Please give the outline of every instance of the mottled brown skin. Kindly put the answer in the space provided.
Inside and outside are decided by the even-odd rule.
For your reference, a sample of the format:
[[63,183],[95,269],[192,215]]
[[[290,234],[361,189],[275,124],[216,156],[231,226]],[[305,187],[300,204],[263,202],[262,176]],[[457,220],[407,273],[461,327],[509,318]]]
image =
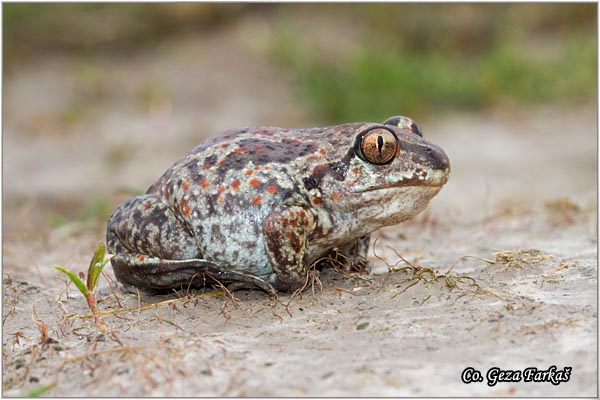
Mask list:
[[440,148],[424,140],[418,126],[407,117],[391,117],[384,124],[356,123],[323,128],[289,129],[268,127],[248,128],[227,131],[202,143],[175,163],[142,195],[127,200],[114,211],[108,222],[107,244],[114,256],[111,261],[116,277],[123,283],[148,290],[158,290],[201,285],[216,281],[234,283],[236,287],[255,286],[270,292],[296,290],[304,285],[308,269],[313,262],[338,250],[352,262],[364,261],[368,250],[369,234],[380,227],[397,224],[421,212],[447,181],[450,168],[448,158]]

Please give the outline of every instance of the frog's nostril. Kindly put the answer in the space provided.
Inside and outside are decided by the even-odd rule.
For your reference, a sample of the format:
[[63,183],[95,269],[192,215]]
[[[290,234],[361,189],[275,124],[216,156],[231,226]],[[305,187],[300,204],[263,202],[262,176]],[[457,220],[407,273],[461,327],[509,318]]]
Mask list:
[[440,149],[436,147],[427,147],[426,150],[427,155],[433,169],[442,170],[449,168],[449,160],[446,154]]

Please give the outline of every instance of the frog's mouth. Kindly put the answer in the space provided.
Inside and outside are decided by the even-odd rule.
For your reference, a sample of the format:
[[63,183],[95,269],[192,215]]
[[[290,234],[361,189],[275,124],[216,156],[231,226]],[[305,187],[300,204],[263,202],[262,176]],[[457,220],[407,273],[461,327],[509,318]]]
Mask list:
[[449,170],[445,170],[443,171],[436,171],[432,174],[427,176],[419,175],[415,175],[397,182],[379,186],[371,186],[359,191],[362,192],[367,192],[385,189],[396,188],[422,187],[425,188],[436,188],[441,189],[447,182],[449,178]]

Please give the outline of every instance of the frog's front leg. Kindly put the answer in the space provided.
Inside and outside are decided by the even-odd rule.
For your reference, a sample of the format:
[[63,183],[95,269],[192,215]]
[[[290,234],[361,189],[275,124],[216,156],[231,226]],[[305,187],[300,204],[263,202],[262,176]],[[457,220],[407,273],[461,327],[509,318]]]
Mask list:
[[266,250],[275,274],[274,278],[270,280],[275,289],[291,292],[300,288],[305,284],[309,267],[307,250],[308,246],[307,239],[315,226],[315,219],[312,213],[299,206],[292,206],[280,211],[272,211],[263,222],[263,233],[265,238]]
[[341,266],[344,271],[363,271],[368,264],[367,256],[370,243],[370,235],[366,235],[358,239],[345,245],[340,247],[332,252],[331,256],[337,261],[336,265]]

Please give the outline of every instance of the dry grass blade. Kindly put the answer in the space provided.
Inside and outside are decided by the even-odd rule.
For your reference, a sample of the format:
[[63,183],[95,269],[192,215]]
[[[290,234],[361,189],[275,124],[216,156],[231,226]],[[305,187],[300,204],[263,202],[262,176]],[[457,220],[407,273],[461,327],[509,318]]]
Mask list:
[[4,317],[2,321],[3,326],[4,325],[8,317],[14,314],[15,306],[16,308],[16,303],[13,302],[10,307],[9,310]]
[[392,296],[392,300],[393,299],[399,295],[403,293],[411,287],[415,286],[418,282],[419,284],[419,280],[416,280],[416,281],[410,284],[404,288],[404,289],[397,293]]
[[223,317],[228,321],[229,321],[231,317],[231,315],[228,309],[227,308],[227,301],[224,301],[221,307],[219,314],[224,316]]
[[173,326],[178,329],[182,331],[184,331],[184,330],[181,326],[174,322],[164,319],[163,319],[161,315],[157,313],[156,316],[157,320],[159,323],[159,324],[164,322]]
[[569,267],[569,266],[568,262],[564,261],[559,265],[559,266],[551,270],[550,270],[548,274],[553,274],[563,269],[565,269]]
[[[459,258],[448,270],[445,274],[440,274],[438,270],[432,267],[424,266],[420,266],[413,262],[409,261],[405,258],[394,248],[387,246],[400,260],[391,266],[386,262],[388,266],[388,273],[404,272],[409,274],[408,281],[410,283],[397,293],[391,297],[394,298],[403,293],[421,281],[428,283],[443,279],[445,286],[451,290],[456,288],[460,289],[459,283],[468,282],[477,288],[476,290],[481,290],[480,286],[473,277],[450,274],[459,261],[468,258],[474,258],[491,264],[495,263],[493,261],[475,256],[464,256]],[[383,291],[383,286],[387,280],[388,276],[384,275],[381,286],[378,292]],[[400,268],[397,267],[400,262],[404,263],[408,266]]]
[[471,258],[480,260],[485,262],[489,264],[493,264],[496,262],[495,261],[479,257],[475,256],[467,255],[465,255],[456,260],[448,270],[445,274],[447,274],[446,275],[450,273],[458,263],[464,259]]
[[350,291],[346,289],[337,287],[336,286],[335,291],[339,292],[339,293],[341,297],[341,292],[347,293],[353,296],[357,296],[357,294]]
[[122,305],[120,301],[119,297],[116,292],[113,285],[112,279],[108,276],[104,270],[101,272],[104,277],[106,280],[111,290],[111,293],[114,297],[119,307],[122,308]]
[[33,307],[33,312],[32,319],[38,329],[40,333],[40,343],[44,346],[48,345],[46,344],[56,343],[56,340],[53,339],[49,337],[48,332],[48,324],[42,321],[37,319],[36,310],[35,312],[35,307]]
[[470,294],[477,295],[488,295],[499,299],[503,301],[508,302],[508,299],[505,298],[491,291],[486,289],[478,288],[478,289],[466,291],[460,294],[457,298],[457,300],[465,296]]
[[39,346],[35,345],[31,347],[31,354],[30,358],[23,368],[23,374],[21,378],[22,382],[26,380],[29,373],[33,364],[38,353],[38,347]]
[[62,362],[57,368],[59,372],[65,365],[82,360],[86,359],[86,358],[94,355],[98,355],[116,353],[120,352],[124,353],[132,351],[142,350],[154,347],[146,345],[147,346],[127,346],[96,351],[90,352],[73,357],[67,359]]
[[225,293],[235,307],[237,307],[237,303],[241,301],[236,297],[233,294],[224,284],[209,274],[207,274],[210,278],[214,280],[219,288]]
[[[141,301],[138,296],[138,307],[132,308],[125,308],[117,309],[109,311],[103,311],[99,313],[99,314],[104,316],[130,312],[133,311],[140,311],[162,306],[186,300],[189,298],[183,297],[161,301],[156,303],[147,304],[142,306]],[[197,295],[202,298],[206,298],[220,296],[226,293],[222,291],[217,292],[209,293]],[[78,318],[85,319],[94,317],[94,314],[86,314],[84,315],[70,315],[69,318]]]
[[20,339],[29,340],[29,338],[19,331],[16,332],[11,334],[12,337],[13,335],[13,352],[15,348],[15,347],[19,345],[21,345]]

